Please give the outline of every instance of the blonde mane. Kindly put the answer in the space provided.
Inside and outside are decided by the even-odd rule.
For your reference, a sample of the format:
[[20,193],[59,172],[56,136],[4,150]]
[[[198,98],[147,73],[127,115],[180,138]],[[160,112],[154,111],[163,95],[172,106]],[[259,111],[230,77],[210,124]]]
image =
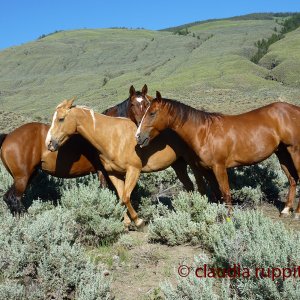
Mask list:
[[93,122],[93,126],[95,132],[96,123],[95,114],[94,110],[84,105],[76,105],[75,107],[80,109],[89,111],[89,112],[91,115]]

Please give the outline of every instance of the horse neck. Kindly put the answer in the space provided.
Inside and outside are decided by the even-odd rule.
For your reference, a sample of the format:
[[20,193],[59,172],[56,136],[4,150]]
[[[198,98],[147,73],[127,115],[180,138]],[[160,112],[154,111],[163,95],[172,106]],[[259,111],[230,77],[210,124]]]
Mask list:
[[169,128],[176,132],[181,138],[183,140],[188,144],[192,146],[195,140],[195,136],[196,132],[200,140],[197,140],[198,144],[200,143],[203,144],[207,135],[210,125],[206,119],[202,118],[197,119],[193,118],[188,118],[184,121],[176,115],[176,113],[171,114],[167,112],[166,111],[167,119],[167,128]]
[[101,151],[103,147],[103,141],[104,141],[103,137],[105,130],[105,124],[106,122],[102,119],[108,118],[101,114],[95,113],[91,110],[86,109],[82,108],[76,108],[76,114],[75,119],[76,117],[77,132],[81,135],[87,140],[96,148]]
[[117,112],[117,117],[124,117],[128,118],[129,116],[129,110],[128,108],[129,98],[125,100],[124,101],[117,105],[116,104]]

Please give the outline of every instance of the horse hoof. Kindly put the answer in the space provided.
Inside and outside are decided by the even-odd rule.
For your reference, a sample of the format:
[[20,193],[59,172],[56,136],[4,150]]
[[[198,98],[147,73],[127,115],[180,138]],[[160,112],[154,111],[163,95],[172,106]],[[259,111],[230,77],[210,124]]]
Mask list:
[[281,218],[287,218],[291,216],[291,214],[289,211],[288,213],[284,212],[285,213],[281,212],[280,215]]
[[143,219],[138,218],[135,222],[136,227],[140,228],[144,226],[145,224]]
[[291,214],[290,208],[288,207],[286,207],[281,211],[280,216],[281,217],[285,218],[290,216]]

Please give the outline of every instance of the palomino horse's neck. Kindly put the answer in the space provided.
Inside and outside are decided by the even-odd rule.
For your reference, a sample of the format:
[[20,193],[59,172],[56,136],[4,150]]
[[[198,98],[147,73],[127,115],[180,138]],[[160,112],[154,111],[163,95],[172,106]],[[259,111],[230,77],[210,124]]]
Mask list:
[[108,117],[101,114],[96,114],[93,110],[88,108],[89,107],[81,106],[77,106],[73,108],[72,107],[73,113],[73,115],[76,119],[77,129],[76,129],[79,134],[80,134],[87,140],[95,147],[97,148],[101,147],[101,143],[98,142],[102,140],[101,135],[105,130],[102,130],[104,125],[102,121],[102,119],[106,118]]

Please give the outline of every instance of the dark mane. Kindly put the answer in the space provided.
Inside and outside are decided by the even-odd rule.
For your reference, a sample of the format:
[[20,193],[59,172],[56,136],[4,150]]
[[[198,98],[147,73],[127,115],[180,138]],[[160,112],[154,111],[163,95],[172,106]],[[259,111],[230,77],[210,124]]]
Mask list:
[[128,117],[128,112],[129,98],[120,103],[103,111],[103,112],[101,113],[106,115],[110,110],[117,109],[117,115],[120,117]]
[[[191,120],[196,123],[200,122],[207,121],[211,122],[213,119],[221,117],[223,115],[220,113],[211,112],[207,112],[204,110],[196,109],[192,107],[180,102],[176,100],[174,100],[162,98],[161,101],[162,105],[167,108],[167,112],[174,117],[177,122],[179,122],[180,126],[182,126],[186,121]],[[159,100],[154,99],[157,101]]]

